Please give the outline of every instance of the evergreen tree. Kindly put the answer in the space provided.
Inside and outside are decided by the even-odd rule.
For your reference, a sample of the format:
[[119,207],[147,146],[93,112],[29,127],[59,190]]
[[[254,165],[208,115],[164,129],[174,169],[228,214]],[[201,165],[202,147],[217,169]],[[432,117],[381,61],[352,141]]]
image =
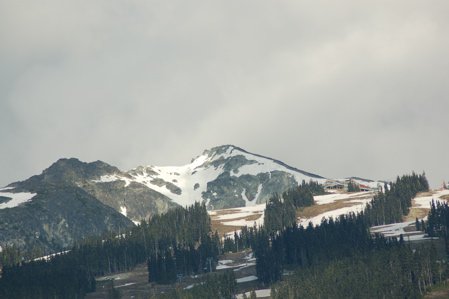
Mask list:
[[350,180],[348,184],[348,192],[360,192],[360,186],[352,180]]

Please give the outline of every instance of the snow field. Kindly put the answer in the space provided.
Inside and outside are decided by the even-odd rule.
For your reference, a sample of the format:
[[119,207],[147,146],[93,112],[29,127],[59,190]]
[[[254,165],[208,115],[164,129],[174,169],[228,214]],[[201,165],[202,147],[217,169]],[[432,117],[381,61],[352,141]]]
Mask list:
[[[271,289],[262,289],[258,290],[255,290],[256,296],[258,298],[262,298],[269,297],[271,293]],[[235,297],[238,299],[243,299],[243,292],[242,294],[239,294]],[[248,298],[250,297],[250,292],[247,292],[245,293]]]
[[399,237],[402,233],[402,235],[406,234],[405,229],[404,231],[405,228],[413,225],[415,221],[410,221],[408,222],[396,223],[392,224],[377,226],[371,227],[370,231],[373,233],[380,233],[384,235],[386,237]]
[[322,205],[331,204],[339,201],[343,201],[352,205],[350,206],[341,208],[325,212],[310,218],[299,218],[297,223],[305,227],[311,222],[315,226],[320,224],[323,218],[327,219],[331,218],[331,217],[335,219],[342,215],[345,215],[351,213],[358,213],[364,210],[367,204],[371,201],[374,196],[374,192],[358,192],[356,193],[337,193],[325,195],[317,196],[314,197],[315,203],[318,205]]
[[120,206],[120,213],[126,217],[127,217],[127,210],[126,206]]
[[405,228],[412,227],[414,226],[415,221],[410,221],[408,222],[396,223],[392,224],[377,226],[370,228],[371,233],[379,233],[387,237],[394,237],[399,238],[402,234],[405,241],[410,241],[427,240],[432,238],[427,237],[425,233],[420,231],[406,231]]
[[417,197],[414,199],[414,203],[415,203],[414,207],[419,208],[423,208],[430,209],[430,205],[433,199],[437,202],[443,203],[448,202],[440,197],[442,197],[448,195],[449,195],[449,190],[440,190],[438,191],[437,191],[433,194],[429,196],[425,196]]
[[374,192],[358,192],[356,193],[338,193],[328,194],[326,195],[314,196],[315,203],[319,205],[328,204],[333,203],[340,200],[351,200],[357,198],[363,197],[364,198],[369,196],[371,200],[374,196]]
[[122,285],[116,286],[113,287],[115,288],[119,288],[128,286],[137,284],[134,282],[130,282],[132,283],[126,283]]
[[37,193],[21,192],[16,193],[8,192],[4,192],[12,189],[14,188],[9,187],[7,188],[0,189],[0,196],[10,198],[10,200],[0,204],[0,209],[13,208],[30,201],[36,194]]
[[100,179],[96,180],[92,180],[92,182],[99,183],[105,183],[112,182],[116,181],[121,180],[125,182],[125,187],[129,186],[129,184],[133,181],[128,178],[123,176],[115,175],[103,175],[105,176],[101,176]]
[[257,280],[259,278],[256,276],[253,275],[244,277],[240,278],[237,278],[236,281],[238,283],[243,283]]
[[362,212],[366,205],[365,203],[360,203],[360,204],[342,208],[330,211],[323,213],[311,218],[305,218],[299,219],[299,224],[300,224],[305,227],[311,222],[314,226],[319,225],[322,221],[323,218],[327,219],[331,218],[335,219],[342,215],[345,215],[351,213],[357,213]]
[[[246,226],[252,227],[255,223],[257,227],[258,226],[263,225],[263,219],[265,208],[265,203],[256,205],[238,208],[225,209],[223,210],[210,211],[209,214],[212,220],[219,221],[222,225],[231,226],[235,226],[239,227]],[[256,220],[247,220],[246,218],[254,215],[260,215]]]

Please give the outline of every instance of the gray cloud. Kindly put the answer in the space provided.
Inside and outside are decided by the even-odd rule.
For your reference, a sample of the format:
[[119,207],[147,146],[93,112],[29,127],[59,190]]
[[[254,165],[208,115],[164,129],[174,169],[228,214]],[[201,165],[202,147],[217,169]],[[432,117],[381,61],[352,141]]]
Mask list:
[[449,69],[448,4],[444,1],[376,1],[370,4],[353,1],[315,1],[311,2],[285,1],[105,1],[16,1],[0,0],[0,95],[1,185],[36,174],[60,157],[74,156],[87,161],[100,159],[127,170],[140,164],[184,164],[207,147],[231,142],[251,151],[275,157],[300,168],[330,177],[358,176],[391,179],[402,173],[425,170],[434,186],[449,178],[449,117]]

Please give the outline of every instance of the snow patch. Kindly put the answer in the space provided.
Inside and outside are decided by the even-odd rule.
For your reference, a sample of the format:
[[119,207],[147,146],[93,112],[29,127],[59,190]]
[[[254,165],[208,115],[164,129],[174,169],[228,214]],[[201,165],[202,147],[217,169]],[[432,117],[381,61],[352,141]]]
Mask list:
[[220,270],[229,269],[235,268],[233,266],[223,265],[217,265],[216,270]]
[[263,188],[263,185],[261,184],[259,184],[257,192],[254,199],[254,202],[257,203],[257,199],[258,201],[260,195]]
[[222,215],[217,216],[215,219],[218,220],[225,220],[234,219],[238,218],[247,217],[253,214],[253,212],[249,211],[243,211],[241,212],[228,214]]
[[125,187],[126,187],[130,186],[128,185],[133,181],[128,178],[113,174],[115,175],[104,175],[99,178],[101,179],[96,180],[92,180],[92,182],[97,183],[107,183],[116,181],[120,180],[125,182]]
[[[263,225],[263,221],[265,208],[266,204],[259,204],[245,207],[225,209],[221,210],[217,210],[209,213],[213,220],[221,221],[221,224],[229,226],[249,226],[251,227],[255,225],[259,226]],[[250,220],[244,219],[256,215],[260,216],[254,220]]]
[[70,250],[66,250],[66,251],[59,252],[52,254],[40,257],[33,259],[33,261],[39,261],[43,260],[48,261],[52,258],[56,256],[61,255],[67,254],[67,253],[71,251]]
[[119,288],[128,286],[136,284],[135,282],[130,282],[132,283],[126,283],[122,285],[116,286],[113,288]]
[[257,280],[259,278],[256,276],[252,275],[250,276],[244,277],[236,279],[236,282],[239,283],[243,283]]
[[241,271],[241,270],[249,267],[256,266],[256,263],[254,262],[250,262],[243,264],[235,266],[239,268],[232,270],[235,272]]
[[425,233],[421,231],[411,230],[406,231],[405,228],[415,227],[414,226],[415,221],[406,222],[398,223],[376,226],[370,228],[371,233],[378,233],[383,235],[386,237],[393,237],[398,238],[402,235],[405,241],[409,241],[428,240],[433,238],[428,237]]
[[373,192],[358,192],[356,193],[336,193],[324,195],[314,196],[314,200],[317,205],[321,205],[333,203],[340,200],[352,200],[356,198],[368,198],[368,196],[370,201],[374,196],[376,194]]
[[[258,298],[270,297],[271,293],[271,289],[261,289],[259,290],[255,290],[256,296]],[[238,294],[236,297],[236,299],[243,299],[243,292],[242,294]],[[244,294],[248,297],[246,298],[250,298],[250,293],[252,292],[247,292]]]
[[[10,200],[6,202],[0,204],[0,209],[11,208],[17,207],[20,205],[30,201],[36,194],[37,193],[21,192],[16,193],[6,192],[0,192],[0,196],[10,198]],[[4,190],[6,189],[1,189]]]
[[0,192],[4,191],[9,190],[15,189],[15,187],[4,187],[0,189]]
[[127,217],[127,210],[126,206],[120,206],[120,213],[126,217]]
[[[195,184],[199,182],[209,182],[215,180],[223,171],[222,167],[218,167],[216,168],[211,165],[204,165],[211,160],[207,155],[201,155],[192,161],[192,163],[182,166],[172,166],[160,167],[148,166],[144,171],[137,174],[130,173],[134,181],[141,183],[154,190],[170,198],[176,203],[182,206],[187,206],[191,205],[195,202],[200,202],[203,200],[202,193],[207,191],[207,184],[201,183],[195,190]],[[181,194],[177,194],[168,189],[165,185],[159,186],[151,182],[155,178],[161,179],[166,182],[173,182],[174,178],[177,182],[172,184],[181,189]],[[157,173],[156,175],[148,173],[147,169]]]
[[402,235],[406,234],[405,230],[403,229],[414,224],[416,222],[412,221],[408,222],[396,223],[378,226],[371,227],[370,230],[373,233],[380,233],[384,235],[386,237],[399,237],[402,233]]
[[311,218],[300,218],[299,220],[299,224],[305,227],[311,222],[314,226],[319,225],[322,221],[323,218],[328,219],[332,217],[334,219],[338,218],[339,216],[344,215],[351,213],[351,212],[356,214],[362,212],[365,208],[367,204],[370,200],[358,200],[356,201],[352,201],[356,203],[356,204],[349,207],[346,207],[330,211],[323,213]]
[[438,191],[437,191],[433,194],[429,196],[423,196],[414,198],[414,203],[415,203],[414,207],[419,208],[423,208],[430,209],[430,205],[433,199],[435,202],[446,203],[447,201],[441,198],[442,196],[449,195],[449,190],[440,190]]

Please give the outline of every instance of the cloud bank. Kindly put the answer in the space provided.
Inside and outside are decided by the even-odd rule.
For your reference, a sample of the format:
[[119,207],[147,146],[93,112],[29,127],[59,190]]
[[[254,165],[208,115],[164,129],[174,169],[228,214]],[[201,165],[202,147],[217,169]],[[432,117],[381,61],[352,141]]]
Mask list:
[[426,172],[434,187],[449,179],[449,56],[448,1],[373,1],[369,4],[358,1],[190,1],[117,0],[75,1],[0,1],[0,170],[0,185],[23,179],[39,172],[60,157],[77,157],[86,161],[103,160],[125,170],[141,164],[184,164],[210,146],[232,143],[251,151],[279,159],[299,168],[329,177],[361,176],[376,179],[390,179],[413,170]]

